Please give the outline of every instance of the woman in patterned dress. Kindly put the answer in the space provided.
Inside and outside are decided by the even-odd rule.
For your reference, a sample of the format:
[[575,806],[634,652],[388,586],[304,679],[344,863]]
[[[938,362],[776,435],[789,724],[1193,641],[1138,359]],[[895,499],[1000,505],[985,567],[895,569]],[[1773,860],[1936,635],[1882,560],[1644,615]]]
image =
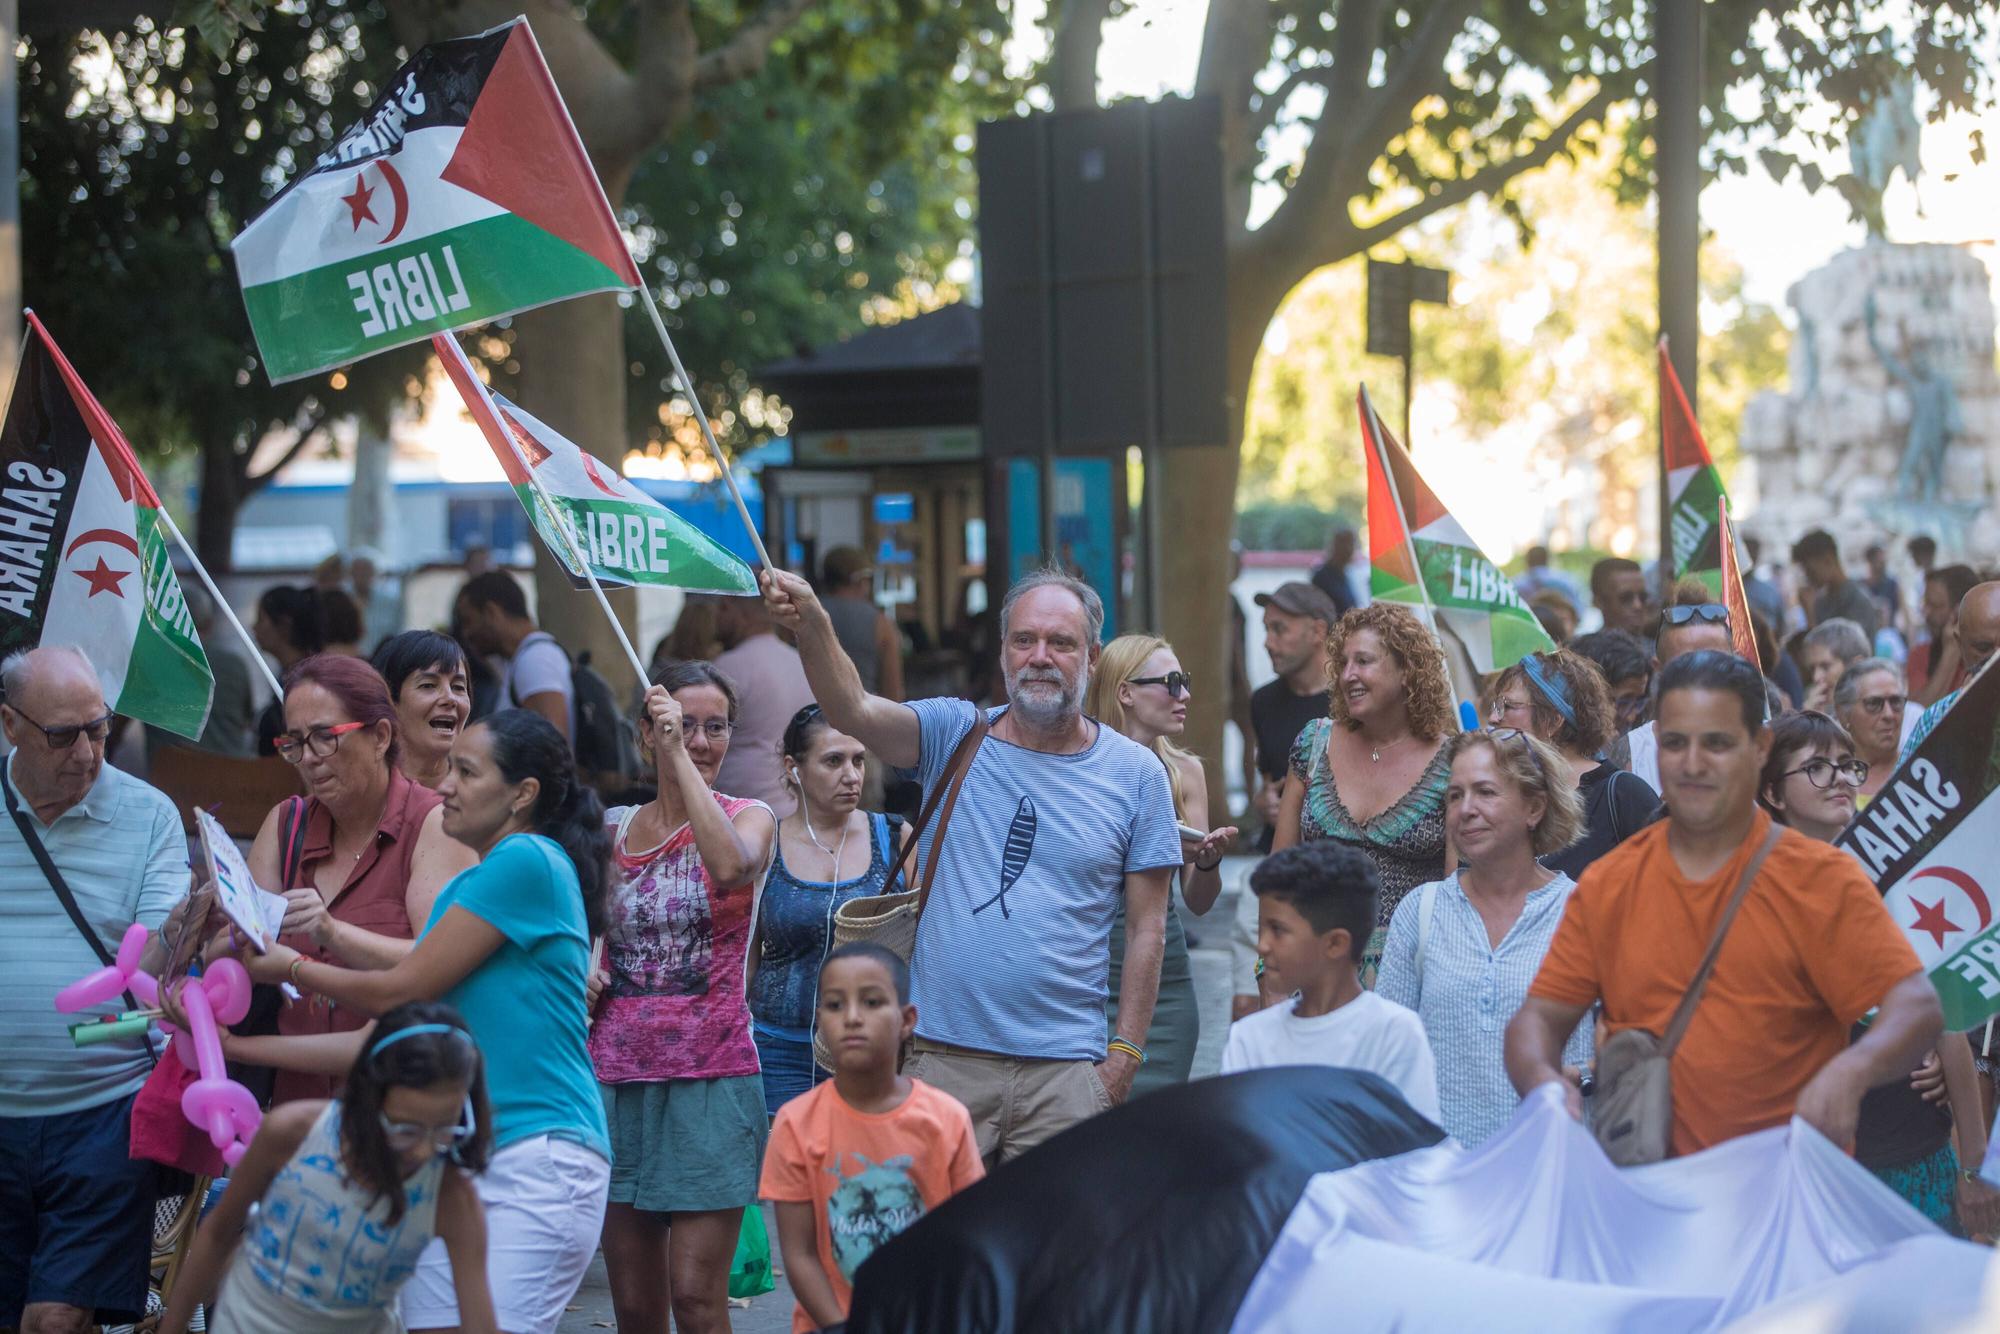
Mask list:
[[1415,886],[1444,878],[1447,856],[1443,803],[1449,768],[1443,744],[1457,728],[1445,659],[1436,638],[1411,611],[1394,604],[1379,603],[1347,612],[1327,636],[1332,716],[1307,725],[1295,741],[1272,850],[1320,838],[1333,838],[1361,850],[1374,863],[1382,885],[1377,928],[1364,956],[1363,984],[1373,987],[1388,923],[1405,894]]

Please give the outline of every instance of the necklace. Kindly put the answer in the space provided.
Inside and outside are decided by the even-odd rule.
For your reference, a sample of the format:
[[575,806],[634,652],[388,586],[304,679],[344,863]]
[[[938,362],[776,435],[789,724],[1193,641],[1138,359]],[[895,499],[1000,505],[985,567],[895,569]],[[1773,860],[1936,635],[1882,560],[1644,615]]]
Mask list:
[[843,822],[843,827],[835,848],[830,851],[820,840],[811,820],[809,807],[801,792],[800,809],[803,823],[810,840],[816,848],[831,859],[832,865],[829,883],[837,883],[840,879],[840,869],[846,841],[851,830],[851,819]]
[[1408,739],[1407,735],[1384,745],[1376,745],[1371,748],[1370,763],[1379,763],[1384,749],[1390,749]]

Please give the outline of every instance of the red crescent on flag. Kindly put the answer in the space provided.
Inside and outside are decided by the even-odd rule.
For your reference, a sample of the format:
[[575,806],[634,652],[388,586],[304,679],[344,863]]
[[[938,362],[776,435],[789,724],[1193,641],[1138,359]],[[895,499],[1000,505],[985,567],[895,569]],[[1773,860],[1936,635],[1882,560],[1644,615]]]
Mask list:
[[395,240],[405,226],[409,213],[409,201],[406,187],[398,172],[386,158],[376,163],[377,168],[390,189],[394,210],[392,224],[388,232],[379,244],[385,245]]
[[1910,878],[1911,882],[1926,877],[1939,878],[1959,889],[1972,903],[1979,915],[1979,925],[1973,934],[1983,931],[1994,920],[1990,900],[1976,881],[1968,874],[1956,868],[1943,866],[1931,866],[1916,872]]
[[130,534],[108,529],[100,528],[86,531],[71,541],[63,553],[66,560],[78,547],[93,542],[107,542],[127,550],[136,558],[141,554],[135,539]]
[[586,452],[579,451],[583,466],[591,482],[606,495],[615,499],[624,499],[622,494],[606,483],[598,469],[598,465],[593,456]]

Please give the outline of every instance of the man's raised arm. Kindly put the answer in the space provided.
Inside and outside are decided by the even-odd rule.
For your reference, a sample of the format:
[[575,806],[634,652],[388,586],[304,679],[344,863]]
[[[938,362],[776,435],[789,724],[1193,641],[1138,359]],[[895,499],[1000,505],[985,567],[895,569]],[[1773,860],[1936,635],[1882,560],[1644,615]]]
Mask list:
[[864,691],[857,670],[838,642],[829,616],[806,580],[789,572],[765,568],[758,577],[765,602],[774,619],[797,634],[798,646],[808,682],[830,725],[857,739],[886,763],[899,767],[915,765],[920,757],[920,725],[917,715],[906,706]]

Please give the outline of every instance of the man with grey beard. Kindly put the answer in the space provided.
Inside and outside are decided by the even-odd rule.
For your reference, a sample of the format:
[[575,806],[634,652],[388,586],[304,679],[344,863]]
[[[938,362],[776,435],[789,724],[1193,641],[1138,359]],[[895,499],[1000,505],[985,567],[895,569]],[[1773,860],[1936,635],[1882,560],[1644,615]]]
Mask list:
[[[1082,714],[1084,689],[1098,656],[1104,609],[1095,590],[1057,569],[1024,576],[1007,593],[998,615],[1008,703],[986,714],[992,730],[974,756],[942,846],[911,963],[918,1032],[908,1071],[965,1102],[988,1165],[1016,1156],[1087,1116],[1123,1100],[1139,1065],[1157,996],[1170,878],[1184,857],[1165,769],[1154,753]],[[788,572],[766,570],[759,575],[766,602],[776,620],[795,629],[808,680],[831,726],[859,740],[891,765],[918,767],[927,793],[943,781],[954,749],[976,724],[977,706],[954,698],[898,703],[867,693],[809,584]],[[1117,1037],[1104,1041],[1110,930],[1122,894],[1128,907]],[[917,856],[929,856],[932,833],[926,830]]]

